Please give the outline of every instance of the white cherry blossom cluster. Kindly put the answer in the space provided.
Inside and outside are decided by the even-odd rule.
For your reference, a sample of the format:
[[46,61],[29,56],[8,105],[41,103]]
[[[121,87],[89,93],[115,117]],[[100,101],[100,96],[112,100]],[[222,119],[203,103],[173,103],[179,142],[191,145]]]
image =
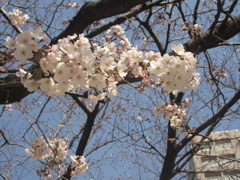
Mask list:
[[154,113],[157,115],[164,114],[164,118],[167,120],[170,120],[171,124],[169,125],[173,128],[179,128],[183,125],[184,119],[186,115],[186,109],[184,108],[179,108],[176,104],[170,105],[172,104],[160,104],[154,107],[153,112]]
[[43,137],[36,137],[32,142],[32,149],[27,149],[25,150],[27,154],[28,154],[34,159],[40,159],[38,160],[44,159],[48,157],[52,154],[51,144],[50,140],[48,143]]
[[49,158],[49,162],[52,163],[59,163],[63,162],[66,158],[67,156],[68,148],[66,143],[63,139],[59,140],[55,139],[52,141],[48,139],[47,141],[42,137],[36,137],[32,142],[32,149],[26,149],[27,154],[31,155],[32,157],[32,158],[41,160],[42,159]]
[[13,54],[16,59],[20,61],[21,64],[25,64],[29,59],[33,58],[33,52],[35,52],[35,54],[38,50],[38,44],[37,40],[43,40],[46,38],[44,37],[42,28],[33,29],[32,27],[29,27],[28,30],[22,33],[19,33],[13,40],[12,38],[8,36],[6,39],[6,47],[12,50],[14,50]]
[[130,49],[132,45],[131,44],[127,37],[125,36],[125,32],[123,28],[121,26],[117,25],[114,26],[113,26],[108,30],[107,31],[107,36],[105,36],[106,40],[107,40],[111,39],[111,35],[112,35],[116,36],[118,40],[120,42],[120,46],[121,45],[123,46],[121,47],[128,48]]
[[180,116],[172,116],[170,120],[171,124],[170,123],[171,128],[175,129],[179,128],[183,125],[184,119]]
[[12,111],[12,105],[11,104],[7,104],[3,106],[3,110],[6,111]]
[[13,12],[9,12],[8,15],[9,19],[10,19],[12,24],[18,26],[23,25],[29,18],[29,16],[27,14],[23,15],[23,12],[17,9],[13,9]]
[[69,8],[75,8],[79,7],[79,4],[76,2],[72,4],[69,2],[65,5],[63,5],[64,7]]
[[186,112],[185,108],[178,108],[177,104],[174,103],[173,105],[167,103],[165,103],[160,104],[154,107],[154,108],[153,112],[157,115],[164,114],[164,118],[166,119],[170,119],[171,117],[176,115],[179,116],[184,117],[186,116]]
[[199,81],[199,73],[196,73],[196,65],[197,61],[196,59],[191,52],[185,52],[184,48],[181,44],[177,46],[173,44],[172,47],[173,51],[178,55],[172,56],[174,55],[170,56],[167,54],[163,55],[162,57],[158,57],[151,61],[148,70],[150,74],[150,79],[156,83],[156,84],[160,84],[165,91],[171,92],[174,94],[188,90],[196,89],[198,86],[200,82]]
[[[68,147],[65,140],[62,139],[58,140],[57,139],[51,140],[47,139],[46,141],[43,137],[36,137],[32,142],[32,149],[26,149],[25,151],[34,159],[39,159],[37,160],[46,159],[47,157],[48,165],[48,170],[49,172],[49,168],[55,166],[55,165],[59,165],[63,163],[67,157]],[[80,175],[85,172],[88,168],[88,164],[85,162],[85,158],[82,156],[78,156],[72,155],[74,156],[70,156],[72,160],[71,165],[73,169],[73,175]],[[47,174],[50,175],[50,173]]]
[[197,60],[194,58],[193,54],[189,52],[185,52],[183,45],[171,45],[175,55],[164,54],[162,57],[160,53],[155,53],[152,51],[146,52],[145,54],[136,47],[132,47],[130,43],[124,34],[124,30],[118,25],[110,28],[107,32],[107,38],[100,44],[91,44],[89,40],[83,34],[70,36],[59,40],[57,44],[50,46],[46,45],[43,55],[37,64],[33,57],[33,53],[37,51],[37,39],[43,38],[42,31],[38,29],[36,30],[31,29],[17,36],[14,40],[8,36],[6,46],[11,49],[15,49],[14,54],[15,58],[19,60],[21,64],[25,64],[28,58],[35,63],[43,74],[41,77],[32,74],[21,69],[17,74],[28,91],[41,91],[45,92],[50,96],[54,95],[59,96],[64,96],[66,92],[73,92],[79,89],[88,90],[88,101],[95,103],[107,97],[111,98],[117,95],[117,83],[125,79],[126,76],[138,77],[142,77],[141,88],[143,89],[149,86],[160,85],[166,91],[176,93],[182,91],[191,90],[197,88],[199,84],[199,75],[196,71],[196,64]]
[[72,160],[71,166],[72,170],[73,168],[72,175],[80,175],[84,173],[88,168],[88,164],[85,161],[85,160],[84,156],[80,156],[72,155],[74,156],[70,156]]
[[54,139],[52,145],[51,144],[51,148],[53,152],[53,153],[50,157],[50,162],[52,161],[53,163],[57,162],[55,163],[60,163],[64,161],[66,159],[68,150],[68,147],[65,140],[61,139],[60,140]]

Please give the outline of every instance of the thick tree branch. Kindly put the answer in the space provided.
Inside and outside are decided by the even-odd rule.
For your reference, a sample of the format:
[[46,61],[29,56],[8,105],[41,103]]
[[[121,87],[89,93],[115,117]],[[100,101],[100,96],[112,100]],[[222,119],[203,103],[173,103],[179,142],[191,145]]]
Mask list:
[[155,6],[163,6],[177,2],[181,1],[183,0],[178,0],[167,2],[162,2],[162,0],[161,0],[154,2],[145,4],[138,9],[135,10],[127,14],[117,18],[115,20],[111,21],[108,23],[98,28],[93,30],[93,31],[86,35],[86,37],[91,38],[103,32],[108,29],[112,26],[123,23],[125,21],[133,17],[142,12]]
[[[166,180],[171,179],[173,173],[172,172],[173,168],[174,169],[176,157],[177,157],[176,148],[175,150],[176,142],[176,129],[173,128],[172,129],[170,120],[169,119],[168,126],[168,136],[167,143],[166,156],[165,156],[163,165],[162,172],[160,176],[160,180]],[[170,93],[170,100],[171,104],[175,104],[173,103],[179,104],[181,100],[182,99],[177,96],[178,97],[176,100],[176,96],[174,94]],[[184,93],[180,93],[178,94],[182,94]]]
[[[98,102],[95,107],[93,111],[89,114],[87,114],[87,120],[84,127],[83,132],[83,133],[80,140],[75,154],[78,156],[83,156],[84,151],[88,143],[90,135],[91,134],[94,123],[94,122],[99,111],[100,102]],[[69,166],[66,172],[63,176],[63,180],[67,179],[71,179],[71,174],[72,170],[71,166]]]
[[161,42],[160,41],[160,40],[156,34],[153,30],[151,26],[150,26],[148,21],[143,21],[138,17],[136,15],[136,18],[141,25],[145,27],[145,28],[151,36],[156,44],[158,48],[158,49],[162,55],[163,54],[165,53],[165,50]]
[[71,96],[74,100],[82,109],[88,116],[90,116],[92,112],[92,110],[87,106],[86,105],[78,95],[79,94],[71,93],[65,93]]
[[24,97],[32,93],[28,91],[27,90],[20,81],[20,78],[15,75],[11,74],[3,78],[0,78],[0,104],[8,104],[16,102],[20,102]]
[[52,44],[56,44],[58,40],[69,35],[73,35],[74,33],[79,34],[80,34],[91,24],[95,21],[109,17],[110,17],[128,12],[130,9],[134,7],[143,3],[147,2],[149,0],[98,0],[100,1],[93,2],[89,2],[85,3],[77,14],[70,22],[69,26],[60,34],[56,37],[55,37],[51,43]]
[[190,40],[184,44],[185,50],[193,53],[196,55],[208,49],[210,49],[219,46],[219,44],[224,43],[229,39],[233,37],[239,33],[240,31],[240,14],[238,17],[237,15],[234,19],[228,20],[228,22],[224,24],[220,24],[216,25],[213,31],[213,33],[211,33],[211,29],[210,29],[201,35]]

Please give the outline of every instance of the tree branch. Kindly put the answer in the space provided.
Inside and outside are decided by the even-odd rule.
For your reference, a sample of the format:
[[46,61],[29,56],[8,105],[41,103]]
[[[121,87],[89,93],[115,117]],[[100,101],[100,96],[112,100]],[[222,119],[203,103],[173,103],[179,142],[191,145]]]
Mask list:
[[240,15],[239,15],[234,18],[235,19],[228,20],[228,22],[224,24],[221,23],[221,24],[216,25],[213,31],[213,33],[209,33],[211,32],[211,29],[207,30],[206,32],[201,35],[190,40],[184,44],[185,50],[193,53],[196,55],[208,49],[210,49],[218,46],[219,44],[224,43],[229,39],[233,37],[239,33],[240,31]]
[[[93,111],[89,114],[87,114],[87,120],[84,127],[82,135],[80,140],[75,154],[78,156],[83,156],[84,151],[88,143],[90,135],[91,134],[94,123],[94,122],[99,111],[100,102],[98,102],[95,107]],[[72,170],[71,165],[70,165],[67,170],[63,176],[63,180],[70,179],[71,179],[71,174]]]
[[17,26],[12,24],[11,21],[8,16],[7,13],[3,8],[2,6],[0,9],[0,12],[3,16],[9,23],[14,29],[17,33],[22,33],[22,30]]
[[60,34],[56,37],[55,37],[51,43],[52,44],[56,44],[58,40],[68,36],[69,35],[77,34],[81,34],[87,27],[95,21],[105,18],[110,17],[128,12],[130,9],[134,7],[143,3],[147,2],[149,0],[98,0],[100,1],[92,2],[86,2],[82,7],[75,17],[71,20],[69,26]]
[[215,122],[222,118],[226,113],[240,98],[240,90],[237,91],[237,92],[228,103],[224,106],[215,114],[209,119],[204,123],[200,125],[200,126],[196,128],[195,132],[191,134],[191,137],[186,136],[177,146],[176,148],[177,152],[179,152],[181,151],[183,147],[185,147],[187,143],[188,143],[197,135],[208,127]]
[[70,93],[65,93],[71,96],[74,100],[82,109],[88,116],[91,115],[92,111],[87,105],[86,107],[86,104],[81,100],[83,99],[80,99],[78,94]]

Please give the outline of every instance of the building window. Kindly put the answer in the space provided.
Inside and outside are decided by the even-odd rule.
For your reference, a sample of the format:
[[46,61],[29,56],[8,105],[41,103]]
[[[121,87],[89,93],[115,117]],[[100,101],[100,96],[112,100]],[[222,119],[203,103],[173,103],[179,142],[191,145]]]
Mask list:
[[215,142],[215,149],[218,150],[223,150],[232,149],[232,147],[231,140],[227,139],[223,139],[225,140],[220,140]]
[[238,174],[238,173],[233,171],[233,172],[226,173],[225,171],[224,176],[224,180],[240,180],[240,174]]
[[212,146],[210,142],[204,142],[203,144],[202,142],[200,149],[202,153],[207,153],[211,151],[213,146]]
[[214,167],[218,166],[217,157],[213,156],[208,156],[206,157],[202,157],[201,159],[202,163],[202,167],[205,168],[210,167]]
[[219,164],[221,164],[223,166],[235,165],[236,163],[236,159],[234,154],[229,154],[221,156],[219,158]]
[[224,175],[224,180],[235,180],[234,176],[230,175]]
[[208,180],[223,180],[222,176],[221,178],[221,173],[205,173],[204,176],[205,174],[205,179]]

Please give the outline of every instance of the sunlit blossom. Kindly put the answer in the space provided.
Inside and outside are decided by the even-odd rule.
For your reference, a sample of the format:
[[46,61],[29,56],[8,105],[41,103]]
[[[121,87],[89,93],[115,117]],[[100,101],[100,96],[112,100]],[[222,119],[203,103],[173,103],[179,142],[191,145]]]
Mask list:
[[[35,87],[33,84],[34,78],[31,79],[32,85],[25,85],[30,91],[38,90],[38,85],[42,91],[46,91],[48,95],[64,96],[66,92],[73,91],[80,89],[89,90],[94,89],[97,93],[92,95],[90,90],[89,95],[88,100],[95,103],[103,99],[107,96],[111,98],[118,94],[117,83],[123,80],[128,75],[135,77],[135,78],[142,77],[143,81],[139,84],[142,92],[148,87],[155,87],[156,84],[161,86],[165,92],[176,94],[179,92],[196,89],[200,83],[200,78],[196,71],[196,65],[197,61],[191,52],[186,52],[182,44],[176,45],[172,43],[172,49],[177,54],[173,55],[155,53],[152,51],[146,52],[145,54],[136,47],[132,47],[124,33],[124,29],[117,25],[110,28],[107,32],[107,36],[111,37],[115,36],[120,43],[104,41],[102,47],[96,43],[92,48],[87,38],[82,34],[78,35],[67,36],[67,38],[59,39],[57,44],[48,47],[44,57],[41,58],[39,62],[45,76],[44,80],[37,81]],[[37,51],[38,44],[36,40],[42,38],[42,29],[37,29],[29,28],[28,30],[18,35],[16,39],[7,38],[6,46],[10,48],[15,49],[14,54],[15,58],[19,60],[21,64],[25,64],[27,60],[33,57],[33,51]],[[156,106],[154,111],[159,115],[161,110]],[[20,75],[24,77],[22,79],[23,83],[30,78]],[[170,113],[165,116],[168,117],[172,114]],[[51,77],[51,80],[46,80]]]
[[27,48],[29,47],[22,44],[20,44],[19,46],[18,44],[16,51],[15,49],[14,54],[15,58],[19,60],[21,64],[24,64],[28,61],[26,60],[33,57],[33,53],[32,53],[31,49]]
[[43,36],[43,29],[40,27],[39,27],[35,29],[34,29],[31,27],[29,27],[28,30],[33,38],[41,39],[45,38]]
[[11,49],[15,49],[16,43],[16,41],[9,36],[6,38],[6,44],[5,44],[7,48]]
[[22,11],[21,11],[17,9],[13,9],[13,12],[9,12],[8,15],[9,19],[10,19],[12,24],[15,25],[19,26],[24,24],[29,18],[29,16],[27,14],[23,15]]
[[52,87],[53,85],[54,87],[55,83],[53,79],[51,78],[42,78],[40,81],[40,87],[41,91],[45,92],[49,91]]
[[184,46],[181,44],[177,45],[173,44],[171,46],[174,52],[178,54],[179,55],[183,55],[185,53]]
[[26,87],[29,92],[38,91],[39,85],[37,81],[32,79],[26,79],[26,80],[23,85],[24,85],[25,89]]

